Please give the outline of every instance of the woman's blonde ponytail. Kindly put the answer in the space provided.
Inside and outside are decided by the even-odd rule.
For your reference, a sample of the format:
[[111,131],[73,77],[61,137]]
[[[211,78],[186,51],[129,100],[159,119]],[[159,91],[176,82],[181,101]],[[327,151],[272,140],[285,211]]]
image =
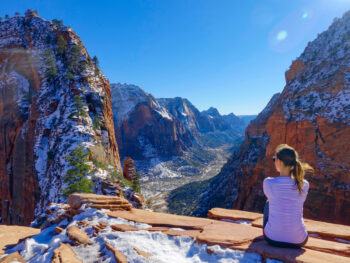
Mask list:
[[302,193],[302,189],[304,185],[304,178],[305,172],[311,172],[315,170],[307,163],[303,162],[302,163],[299,159],[298,153],[296,152],[294,148],[286,144],[280,144],[276,149],[276,154],[279,159],[282,160],[285,166],[289,166],[293,167],[290,171],[294,176],[295,183],[299,192],[300,196]]
[[299,191],[300,196],[301,194],[304,183],[303,181],[304,177],[304,170],[301,161],[297,159],[293,169],[292,170],[292,171],[294,175],[295,182]]

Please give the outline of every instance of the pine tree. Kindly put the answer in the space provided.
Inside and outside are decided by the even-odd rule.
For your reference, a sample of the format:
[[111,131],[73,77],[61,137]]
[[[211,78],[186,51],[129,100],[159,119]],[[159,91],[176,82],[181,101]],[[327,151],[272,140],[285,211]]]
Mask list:
[[54,24],[58,27],[62,27],[63,25],[63,20],[54,19],[52,20],[53,24]]
[[63,36],[61,34],[58,38],[57,42],[58,48],[58,53],[60,54],[64,54],[66,50],[67,46],[67,42]]
[[67,188],[62,191],[63,195],[67,197],[71,194],[76,192],[81,193],[93,193],[92,186],[93,188],[93,182],[89,179],[84,177],[91,172],[90,167],[87,163],[89,153],[84,151],[84,147],[81,145],[81,141],[79,141],[78,145],[71,153],[66,156],[66,160],[68,160],[70,165],[72,168],[68,170],[66,174],[63,178],[64,182],[68,184]]
[[95,65],[95,75],[98,75],[100,72],[99,65],[99,61],[97,57],[98,56],[94,56],[92,59]]
[[46,77],[47,77],[49,82],[52,83],[54,79],[57,75],[57,70],[55,60],[51,57],[54,55],[52,51],[53,50],[48,49],[46,51],[45,49],[46,63]]
[[102,123],[102,122],[97,113],[94,115],[94,120],[93,129],[96,130],[100,129],[100,127]]
[[134,191],[141,193],[140,183],[139,178],[140,180],[141,176],[139,173],[135,173],[134,175],[133,173],[133,183],[132,187]]
[[76,95],[74,98],[74,102],[76,109],[76,110],[71,113],[69,117],[69,118],[73,116],[77,116],[78,117],[82,116],[83,117],[87,117],[87,112],[86,112],[83,107],[87,104],[84,104],[80,95]]
[[99,65],[99,61],[97,57],[98,56],[94,56],[92,59],[94,63],[98,68]]

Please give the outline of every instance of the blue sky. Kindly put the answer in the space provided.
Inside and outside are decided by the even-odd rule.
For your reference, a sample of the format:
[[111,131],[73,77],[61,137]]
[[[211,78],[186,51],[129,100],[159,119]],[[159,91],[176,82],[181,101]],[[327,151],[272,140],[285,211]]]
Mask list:
[[99,58],[101,69],[112,83],[120,82],[137,85],[157,98],[181,96],[188,99],[200,110],[205,110],[212,106],[217,108],[221,114],[258,114],[265,107],[272,95],[283,90],[285,83],[284,75],[293,60],[301,54],[308,42],[314,40],[318,34],[327,29],[335,17],[340,17],[345,11],[350,10],[350,0],[264,0],[257,1],[219,0],[136,0],[95,1],[65,0],[26,1],[13,0],[4,2],[0,11],[1,18],[8,14],[12,17],[17,10],[22,14],[29,8],[37,10],[40,16],[47,20],[60,19],[80,36],[91,57],[95,55]]

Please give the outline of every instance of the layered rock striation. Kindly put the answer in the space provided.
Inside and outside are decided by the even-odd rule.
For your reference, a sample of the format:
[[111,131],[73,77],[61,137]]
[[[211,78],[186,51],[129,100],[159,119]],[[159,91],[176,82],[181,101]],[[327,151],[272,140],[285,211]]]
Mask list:
[[185,150],[191,146],[192,136],[185,128],[178,119],[174,118],[152,95],[147,93],[135,85],[117,83],[111,85],[112,89],[112,103],[114,116],[115,132],[119,147],[120,154],[122,157],[129,157],[139,160],[147,160],[151,158],[158,157],[168,158],[175,155],[182,155]]
[[34,11],[28,10],[24,16],[19,15],[0,22],[0,208],[2,221],[7,224],[15,224],[28,225],[36,215],[40,214],[48,203],[62,201],[61,190],[66,186],[62,179],[69,167],[65,158],[80,141],[89,152],[91,161],[96,159],[110,164],[122,173],[117,144],[115,137],[112,112],[110,86],[109,82],[90,57],[80,38],[69,26],[65,26],[58,20],[49,21],[42,18]]

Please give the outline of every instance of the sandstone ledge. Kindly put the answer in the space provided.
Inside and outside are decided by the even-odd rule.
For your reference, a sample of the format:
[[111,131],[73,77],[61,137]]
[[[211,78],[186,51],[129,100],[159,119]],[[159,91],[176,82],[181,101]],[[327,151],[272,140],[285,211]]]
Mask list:
[[[339,238],[344,239],[350,241],[350,226],[330,223],[308,219],[304,218],[304,222],[307,230],[309,234],[316,234],[322,237],[330,238]],[[263,214],[232,209],[214,208],[208,211],[208,217],[215,219],[227,219],[240,220],[238,219],[251,220],[252,222],[252,226],[258,227],[262,228],[263,224]]]
[[10,246],[15,245],[21,241],[21,240],[31,236],[36,235],[40,233],[40,229],[22,226],[16,226],[0,225],[0,255],[2,255],[6,252],[4,250]]
[[125,198],[116,196],[99,195],[93,194],[84,194],[80,193],[78,194],[71,194],[68,199],[67,203],[69,204],[71,208],[78,209],[80,208],[82,204],[89,203],[89,206],[100,209],[104,208],[113,210],[113,208],[120,209],[131,210],[132,206]]
[[[136,222],[150,224],[153,228],[141,229],[137,230],[158,231],[171,235],[187,235],[193,238],[199,243],[205,243],[209,245],[218,245],[234,249],[245,250],[243,251],[258,253],[265,258],[271,258],[288,262],[350,262],[350,244],[326,240],[310,237],[308,241],[303,248],[298,249],[273,247],[266,242],[262,234],[262,229],[253,226],[228,222],[205,218],[201,218],[162,213],[154,212],[134,208],[129,211],[114,211],[106,213],[109,217],[122,218]],[[137,231],[136,229],[119,226],[114,228],[114,230],[125,231]],[[175,231],[168,228],[182,228],[187,231]],[[250,215],[255,218],[261,215]]]

